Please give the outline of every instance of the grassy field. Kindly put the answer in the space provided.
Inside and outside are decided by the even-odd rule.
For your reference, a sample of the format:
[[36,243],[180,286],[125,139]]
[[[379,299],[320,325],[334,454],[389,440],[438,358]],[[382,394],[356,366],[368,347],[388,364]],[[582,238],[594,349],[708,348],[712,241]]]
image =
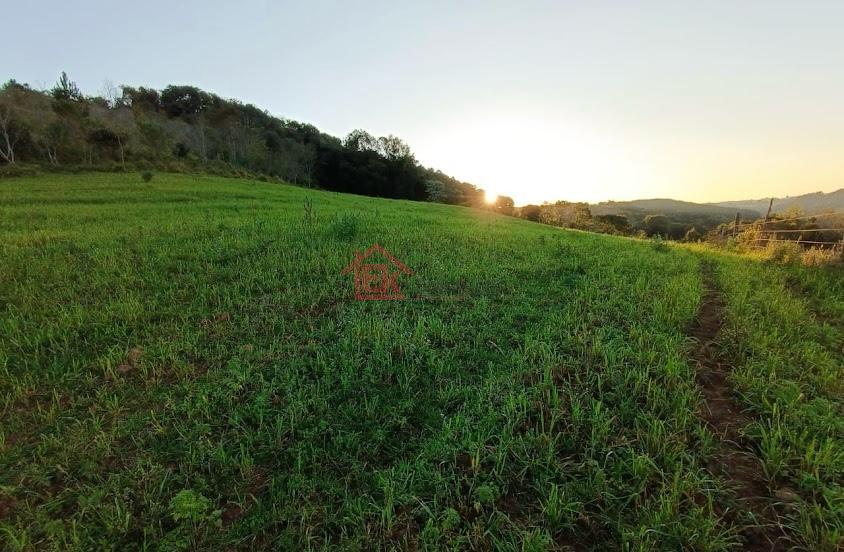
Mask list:
[[[182,175],[158,175],[148,184],[135,175],[100,174],[0,180],[0,542],[6,549],[222,549],[226,548],[720,550],[751,547],[755,528],[776,524],[781,546],[835,550],[844,536],[844,292],[840,270],[780,267],[728,254],[559,229],[464,208],[350,196],[258,182]],[[707,394],[702,391],[689,331],[713,286],[723,299],[723,322],[711,347],[731,372],[727,380],[749,420],[737,445],[751,457],[765,485],[769,509],[763,518],[742,501],[729,475],[712,469],[722,435],[707,422]],[[416,272],[399,280],[405,301],[355,301],[351,277],[339,274],[355,255],[377,241]]]

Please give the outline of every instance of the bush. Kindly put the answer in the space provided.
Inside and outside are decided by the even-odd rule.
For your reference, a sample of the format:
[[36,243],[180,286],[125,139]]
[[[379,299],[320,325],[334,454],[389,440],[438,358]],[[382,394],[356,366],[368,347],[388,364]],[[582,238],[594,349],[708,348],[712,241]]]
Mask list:
[[659,252],[663,252],[668,251],[669,248],[666,242],[661,236],[657,234],[651,240],[651,245],[654,250]]
[[0,168],[0,179],[27,176],[37,176],[39,173],[38,167],[27,165],[2,165]]
[[799,262],[802,255],[802,248],[796,241],[776,240],[770,240],[764,251],[764,255],[766,259],[774,263],[787,264]]
[[149,171],[145,171],[141,173],[141,177],[143,181],[147,183],[151,181],[153,178],[153,173]]

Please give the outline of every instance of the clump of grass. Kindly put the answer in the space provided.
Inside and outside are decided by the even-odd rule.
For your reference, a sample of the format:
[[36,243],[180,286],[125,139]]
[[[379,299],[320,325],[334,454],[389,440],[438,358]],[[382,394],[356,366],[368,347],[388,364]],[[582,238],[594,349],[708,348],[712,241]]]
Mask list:
[[824,249],[817,247],[807,249],[803,252],[800,259],[803,266],[816,267],[830,265],[841,264],[843,254],[833,249]]
[[343,212],[334,219],[331,223],[328,230],[329,234],[336,239],[341,241],[350,242],[358,235],[361,224],[360,218],[357,214],[349,212]]
[[303,204],[303,221],[306,227],[311,228],[315,225],[317,219],[316,212],[314,208],[312,199],[309,197],[305,197]]
[[786,264],[795,263],[799,262],[802,254],[802,249],[798,242],[786,240],[770,240],[767,244],[763,251],[763,255],[765,259],[773,263]]
[[151,171],[143,171],[141,174],[141,178],[143,182],[148,183],[153,179],[154,175]]

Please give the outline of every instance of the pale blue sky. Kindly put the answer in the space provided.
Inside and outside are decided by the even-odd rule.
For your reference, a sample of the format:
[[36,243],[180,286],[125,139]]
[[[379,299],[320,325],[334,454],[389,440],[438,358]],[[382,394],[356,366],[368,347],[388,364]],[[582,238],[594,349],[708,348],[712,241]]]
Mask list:
[[523,202],[558,199],[591,200],[661,197],[708,201],[834,190],[844,185],[844,2],[382,2],[40,2],[16,2],[3,9],[6,52],[0,59],[0,76],[49,87],[63,69],[89,94],[101,90],[104,81],[161,88],[167,84],[193,84],[226,97],[237,98],[340,136],[359,126],[377,134],[393,133],[407,140],[421,162]]

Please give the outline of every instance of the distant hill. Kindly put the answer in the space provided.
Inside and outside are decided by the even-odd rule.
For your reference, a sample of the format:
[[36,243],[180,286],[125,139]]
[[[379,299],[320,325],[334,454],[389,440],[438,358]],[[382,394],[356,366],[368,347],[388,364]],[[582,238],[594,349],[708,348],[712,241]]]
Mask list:
[[[651,199],[627,201],[608,201],[590,205],[590,209],[593,215],[620,214],[638,214],[642,216],[653,214],[675,215],[680,214],[711,217],[716,218],[722,218],[726,221],[734,218],[737,211],[735,206],[722,206],[718,204],[704,204],[668,199]],[[756,207],[738,207],[744,219],[758,217],[762,211]],[[767,208],[767,201],[764,207]]]
[[[699,233],[705,233],[724,223],[734,221],[737,211],[736,207],[725,207],[709,204],[702,204],[661,198],[629,201],[611,201],[590,205],[590,211],[593,216],[614,215],[624,215],[634,231],[642,230],[650,234],[656,233],[675,239],[682,239],[689,230],[693,228]],[[659,229],[649,226],[644,219],[650,215],[664,215],[667,219],[667,223],[662,225]],[[742,220],[753,220],[761,216],[757,209],[739,209]]]
[[[844,188],[828,193],[818,192],[783,198],[774,198],[772,213],[783,213],[795,208],[810,214],[818,213],[826,211],[844,211]],[[732,209],[745,209],[754,210],[764,214],[768,209],[769,198],[764,199],[719,202],[708,205],[724,207]]]

